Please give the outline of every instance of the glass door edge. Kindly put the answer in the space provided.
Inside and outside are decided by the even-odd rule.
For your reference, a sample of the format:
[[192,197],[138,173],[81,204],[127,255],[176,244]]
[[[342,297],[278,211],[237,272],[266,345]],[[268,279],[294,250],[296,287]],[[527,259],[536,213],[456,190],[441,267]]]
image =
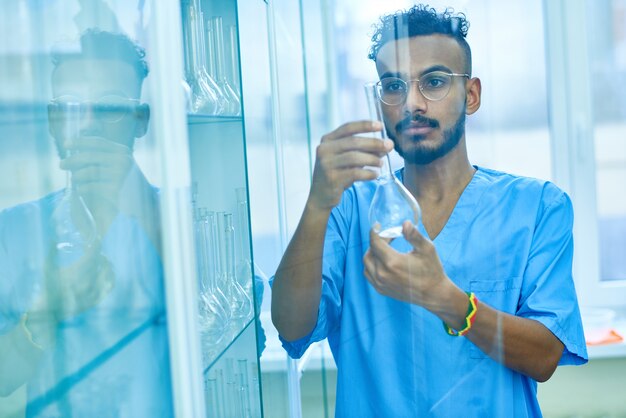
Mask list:
[[180,81],[183,76],[182,27],[179,0],[153,2],[154,22],[151,26],[151,37],[157,46],[153,51],[153,69],[151,80],[153,91],[158,92],[153,105],[155,113],[154,127],[161,157],[163,177],[161,200],[161,220],[163,243],[167,311],[170,357],[175,415],[182,417],[199,417],[206,416],[204,397],[199,333],[197,323],[197,304],[188,302],[196,299],[194,259],[191,212],[189,197],[189,188],[191,176],[187,135],[187,124],[184,100],[180,87]]

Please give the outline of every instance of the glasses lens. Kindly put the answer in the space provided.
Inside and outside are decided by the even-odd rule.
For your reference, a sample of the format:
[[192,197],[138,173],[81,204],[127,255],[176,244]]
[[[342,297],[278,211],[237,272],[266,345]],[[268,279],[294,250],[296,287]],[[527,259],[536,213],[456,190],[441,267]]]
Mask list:
[[49,104],[49,110],[54,118],[76,117],[80,115],[81,108],[82,102],[78,97],[65,95],[65,96],[54,97]]
[[425,98],[434,101],[443,99],[448,93],[450,89],[452,77],[451,75],[443,72],[436,71],[426,74],[420,78],[419,83],[420,89]]
[[91,117],[107,123],[115,123],[120,121],[126,116],[134,112],[137,107],[137,100],[133,100],[122,96],[114,95],[108,95],[101,98],[96,102],[86,102],[72,96],[61,96],[54,99],[50,102],[49,109],[50,117],[55,121],[63,121],[69,119],[74,119],[79,120],[85,117],[87,111],[91,111]]
[[393,77],[383,78],[379,83],[380,86],[379,93],[381,101],[388,105],[397,105],[403,103],[406,97],[407,93],[407,85],[405,81],[401,79]]

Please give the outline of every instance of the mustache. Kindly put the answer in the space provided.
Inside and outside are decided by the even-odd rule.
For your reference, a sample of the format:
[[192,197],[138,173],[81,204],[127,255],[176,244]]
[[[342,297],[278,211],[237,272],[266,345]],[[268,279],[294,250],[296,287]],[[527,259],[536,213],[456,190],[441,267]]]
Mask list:
[[418,124],[427,126],[434,129],[439,127],[440,124],[437,120],[428,118],[421,115],[417,114],[413,115],[407,117],[396,124],[396,132],[400,132],[408,128],[413,124],[417,123]]

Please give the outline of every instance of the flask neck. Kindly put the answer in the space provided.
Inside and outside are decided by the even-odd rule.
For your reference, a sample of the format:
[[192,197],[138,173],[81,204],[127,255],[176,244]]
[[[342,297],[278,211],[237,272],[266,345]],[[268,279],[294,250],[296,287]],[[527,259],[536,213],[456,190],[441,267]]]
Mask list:
[[382,160],[381,173],[380,178],[383,179],[393,180],[395,177],[393,173],[393,170],[391,166],[389,154],[387,154]]
[[224,51],[223,34],[222,17],[216,16],[211,19],[212,32],[213,38],[212,40],[215,57],[215,74],[217,81],[222,82],[225,78]]

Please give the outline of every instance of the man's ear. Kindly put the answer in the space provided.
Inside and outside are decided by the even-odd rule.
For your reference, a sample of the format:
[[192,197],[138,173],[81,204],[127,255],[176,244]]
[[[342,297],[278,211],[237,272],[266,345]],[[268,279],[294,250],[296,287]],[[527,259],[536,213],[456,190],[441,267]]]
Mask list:
[[481,94],[482,88],[480,79],[476,77],[469,80],[466,85],[466,114],[471,115],[479,109],[481,102]]
[[136,119],[134,137],[137,138],[143,137],[147,132],[149,123],[150,115],[150,109],[149,105],[144,103],[138,106],[136,110]]

